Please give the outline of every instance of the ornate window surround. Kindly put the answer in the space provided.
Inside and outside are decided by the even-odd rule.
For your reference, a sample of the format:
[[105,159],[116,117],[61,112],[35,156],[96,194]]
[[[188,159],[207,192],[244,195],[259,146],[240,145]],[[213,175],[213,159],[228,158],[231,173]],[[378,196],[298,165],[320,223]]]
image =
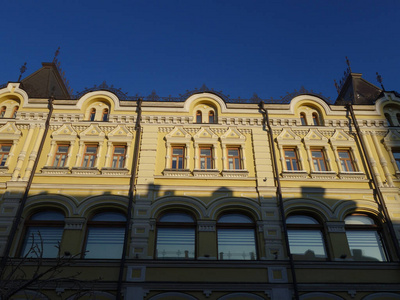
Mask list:
[[[339,178],[346,180],[361,180],[365,179],[365,174],[361,171],[359,163],[356,154],[357,152],[355,140],[341,129],[336,129],[335,132],[329,141],[335,156],[335,160],[337,164],[337,167],[339,171]],[[341,165],[338,150],[342,149],[350,150],[349,151],[353,161],[356,172],[349,172],[343,171]]]
[[389,154],[395,173],[396,178],[400,180],[400,170],[398,166],[397,165],[395,158],[393,154],[393,149],[395,148],[399,149],[400,147],[400,133],[397,131],[393,130],[389,130],[388,134],[384,137],[383,142],[384,147],[385,147]]
[[[166,145],[165,168],[163,172],[164,176],[173,176],[184,177],[190,175],[190,170],[188,169],[189,157],[189,149],[191,141],[191,135],[184,130],[182,126],[176,126],[170,133],[165,136]],[[180,145],[184,146],[185,151],[184,152],[184,168],[181,170],[176,170],[172,169],[171,161],[172,147],[176,145]]]
[[[131,151],[131,144],[133,140],[133,134],[123,125],[119,125],[108,134],[107,150],[105,158],[106,158],[105,162],[105,166],[101,170],[102,174],[109,175],[126,175],[129,171],[129,167],[131,163],[131,156],[129,155]],[[124,166],[122,169],[118,169],[112,168],[112,158],[115,145],[116,146],[126,146],[126,153]]]
[[[71,170],[72,174],[87,175],[96,174],[100,174],[99,168],[100,156],[102,152],[103,147],[105,138],[105,133],[99,128],[98,124],[91,124],[87,129],[80,133],[79,149],[76,157],[75,166]],[[98,146],[95,165],[93,168],[81,168],[85,148],[86,144],[97,144]]]
[[6,175],[6,174],[9,170],[9,165],[11,160],[15,153],[14,152],[16,146],[22,134],[20,130],[15,126],[15,122],[7,122],[5,125],[0,128],[0,139],[1,143],[4,143],[11,144],[11,148],[9,152],[9,154],[4,166],[0,167],[0,176],[2,175]]
[[[304,168],[303,159],[300,151],[302,144],[301,138],[294,133],[290,128],[283,128],[282,132],[276,137],[282,168],[282,177],[289,179],[303,179],[307,178],[308,174]],[[295,149],[298,159],[299,166],[299,170],[287,170],[285,160],[285,156],[284,149],[289,147]]]
[[[308,134],[303,139],[307,154],[307,158],[310,166],[311,172],[311,177],[315,179],[336,179],[336,173],[333,169],[331,163],[328,153],[328,139],[321,134],[317,129],[310,129]],[[313,149],[318,149],[322,150],[325,159],[327,170],[325,171],[318,171],[314,169],[313,161],[312,157],[312,153],[311,153]]]
[[[71,161],[71,154],[73,150],[77,136],[76,131],[72,128],[71,124],[65,124],[57,130],[52,133],[51,137],[52,137],[50,150],[47,156],[47,160],[44,167],[41,169],[42,174],[68,174],[69,172]],[[53,167],[54,156],[57,150],[57,146],[61,144],[69,145],[69,148],[66,161],[64,167]]]
[[[218,164],[217,165],[218,159],[217,153],[218,141],[218,136],[212,132],[209,128],[205,127],[201,127],[201,129],[193,136],[194,146],[194,166],[193,175],[197,177],[211,177],[219,175]],[[202,170],[200,167],[200,150],[201,146],[210,146],[212,150],[213,169],[208,169]]]
[[[223,168],[222,173],[223,177],[247,177],[249,172],[246,167],[246,163],[245,148],[246,137],[238,131],[237,127],[229,127],[227,131],[220,137],[222,148],[222,160]],[[242,169],[236,170],[230,170],[228,164],[228,147],[239,147],[240,151]]]

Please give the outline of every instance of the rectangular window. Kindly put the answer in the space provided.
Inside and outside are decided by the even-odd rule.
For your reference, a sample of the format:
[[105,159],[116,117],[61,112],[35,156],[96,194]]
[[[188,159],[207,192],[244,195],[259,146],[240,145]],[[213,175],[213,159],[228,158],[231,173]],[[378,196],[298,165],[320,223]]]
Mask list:
[[9,153],[11,149],[12,144],[0,144],[0,166],[5,166],[7,160],[9,156]]
[[200,150],[200,169],[211,169],[213,168],[212,161],[212,148],[210,147],[201,147]]
[[400,170],[400,149],[394,149],[392,152],[397,166],[398,170]]
[[159,259],[191,259],[195,258],[195,228],[177,228],[158,228],[157,233],[157,242],[156,257]]
[[106,258],[113,259],[117,259],[121,258],[122,251],[124,242],[124,228],[116,227],[93,227],[93,226],[88,229],[87,237],[85,258],[95,259]]
[[290,171],[299,170],[298,158],[297,157],[296,150],[293,148],[289,148],[291,149],[284,149],[285,158],[286,166],[287,170]]
[[354,166],[349,150],[339,150],[338,152],[342,171],[349,172],[354,172],[355,170]]
[[53,167],[64,167],[66,162],[69,148],[69,145],[57,145],[57,147],[53,164]]
[[314,149],[315,150],[311,150],[312,159],[313,161],[314,171],[325,171],[327,170],[325,156],[323,152],[323,150],[319,149],[318,150]]
[[174,146],[176,147],[172,147],[172,161],[171,168],[176,170],[183,169],[184,167],[184,147],[182,146]]
[[124,168],[126,155],[126,146],[114,146],[114,149],[112,161],[112,168],[117,169],[119,169]]
[[21,255],[22,257],[26,255],[30,257],[38,258],[35,252],[33,247],[38,247],[43,253],[43,258],[57,258],[59,250],[58,246],[62,238],[63,231],[63,227],[56,227],[48,226],[50,227],[40,226],[29,226],[26,231],[24,242],[22,246],[22,250]]
[[228,169],[233,170],[241,169],[243,167],[241,167],[240,148],[238,147],[227,148],[228,154]]
[[93,168],[95,165],[97,154],[97,150],[98,146],[96,145],[86,145],[85,147],[85,151],[83,160],[82,165],[83,168]]
[[227,260],[256,260],[256,246],[254,229],[238,228],[220,228],[217,230],[218,244],[218,251],[220,260],[226,259]]

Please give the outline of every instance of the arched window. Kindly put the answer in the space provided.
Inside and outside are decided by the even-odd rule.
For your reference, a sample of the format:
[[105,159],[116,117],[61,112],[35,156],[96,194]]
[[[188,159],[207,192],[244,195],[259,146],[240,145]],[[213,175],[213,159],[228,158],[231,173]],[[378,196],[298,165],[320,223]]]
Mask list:
[[12,117],[12,118],[16,118],[19,107],[17,106],[15,106],[13,110]]
[[389,125],[389,126],[393,126],[393,123],[391,117],[389,113],[385,113],[384,115]]
[[0,114],[0,118],[4,118],[6,112],[6,108],[7,107],[3,106],[1,108]]
[[92,121],[94,121],[95,120],[96,110],[95,108],[92,108],[90,112],[89,120]]
[[304,215],[294,215],[287,217],[286,221],[288,232],[290,250],[294,259],[305,260],[312,260],[325,259],[327,258],[321,224],[317,220],[312,217]]
[[307,125],[307,121],[306,118],[305,113],[300,113],[300,117],[301,123],[302,126],[306,126]]
[[313,114],[312,112],[312,117],[314,127],[315,126],[319,126],[320,124],[320,122],[318,114],[314,112]]
[[157,222],[156,258],[161,259],[195,259],[195,238],[196,226],[194,218],[189,214],[181,212],[171,212],[161,216]]
[[102,212],[93,216],[88,222],[87,227],[88,227],[86,241],[84,257],[92,259],[120,259],[121,257],[124,243],[124,239],[126,220],[126,216],[119,212]]
[[214,111],[209,111],[209,123],[215,123],[215,118]]
[[257,258],[255,230],[255,225],[253,220],[249,217],[245,215],[237,213],[229,213],[221,216],[217,223],[218,248],[219,258],[221,260],[256,260]]
[[196,114],[196,123],[202,123],[202,112],[201,111],[197,111]]
[[388,259],[384,246],[381,234],[381,228],[375,223],[373,219],[365,215],[350,215],[345,218],[346,233],[348,244],[354,260],[359,261],[387,261]]
[[32,257],[36,258],[40,257],[47,258],[56,258],[59,254],[59,244],[61,241],[64,225],[64,214],[58,211],[42,211],[32,215],[25,223],[25,235],[21,251],[21,257]]
[[109,115],[109,111],[106,107],[103,111],[102,117],[102,121],[108,121]]

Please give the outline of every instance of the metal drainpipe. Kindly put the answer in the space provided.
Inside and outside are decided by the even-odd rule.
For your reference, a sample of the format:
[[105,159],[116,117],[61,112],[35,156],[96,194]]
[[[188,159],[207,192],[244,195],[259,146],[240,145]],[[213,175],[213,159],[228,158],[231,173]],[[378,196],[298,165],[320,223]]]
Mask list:
[[392,222],[389,213],[388,213],[385,201],[378,184],[370,161],[366,151],[366,147],[362,138],[361,131],[354,113],[353,107],[351,103],[347,103],[345,107],[350,113],[354,126],[356,129],[357,135],[360,142],[363,154],[367,163],[368,169],[372,179],[374,187],[373,189],[377,196],[377,203],[387,221],[389,231],[391,236],[393,240],[393,244],[394,244],[398,260],[400,260],[400,248]]
[[32,183],[36,170],[41,154],[48,131],[50,122],[50,119],[52,115],[53,109],[53,102],[54,98],[52,95],[48,100],[48,104],[49,112],[45,124],[45,129],[35,160],[31,173],[28,180],[27,185],[20,204],[9,235],[3,257],[2,258],[0,268],[0,278],[2,278],[6,265],[13,242],[20,222],[22,217],[22,215],[27,199]]
[[139,98],[136,111],[137,115],[135,130],[136,132],[134,149],[132,163],[131,175],[130,182],[128,206],[126,227],[125,228],[124,241],[123,250],[120,263],[119,275],[118,279],[116,300],[120,300],[122,296],[122,282],[126,259],[126,254],[128,245],[129,233],[130,226],[132,214],[132,209],[134,197],[134,192],[136,185],[136,173],[138,164],[139,154],[139,150],[141,135],[141,117],[142,109],[141,111],[142,100],[143,99]]
[[264,112],[264,122],[268,128],[268,134],[269,138],[270,146],[272,150],[272,162],[274,169],[274,177],[277,188],[276,196],[277,196],[279,204],[283,229],[285,241],[286,251],[289,258],[292,277],[295,300],[299,300],[298,285],[296,275],[294,262],[293,257],[290,250],[289,243],[287,228],[282,196],[282,192],[278,170],[277,165],[276,153],[275,152],[272,129],[270,125],[268,111],[265,109],[263,100],[259,104],[260,109]]

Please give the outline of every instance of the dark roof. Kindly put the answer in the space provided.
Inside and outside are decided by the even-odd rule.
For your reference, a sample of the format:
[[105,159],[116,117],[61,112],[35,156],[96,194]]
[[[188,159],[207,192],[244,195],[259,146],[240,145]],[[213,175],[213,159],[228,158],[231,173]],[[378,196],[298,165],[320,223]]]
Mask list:
[[21,85],[24,90],[28,93],[29,97],[36,98],[48,98],[53,95],[55,99],[70,99],[71,97],[67,87],[64,82],[55,63],[42,63],[42,68],[41,68],[21,81]]
[[346,79],[341,88],[338,96],[336,100],[335,105],[345,105],[346,103],[350,103],[358,105],[367,104],[374,104],[376,100],[380,97],[382,93],[382,89],[380,89],[374,85],[362,78],[361,79],[362,74],[358,73],[353,73],[349,72]]

